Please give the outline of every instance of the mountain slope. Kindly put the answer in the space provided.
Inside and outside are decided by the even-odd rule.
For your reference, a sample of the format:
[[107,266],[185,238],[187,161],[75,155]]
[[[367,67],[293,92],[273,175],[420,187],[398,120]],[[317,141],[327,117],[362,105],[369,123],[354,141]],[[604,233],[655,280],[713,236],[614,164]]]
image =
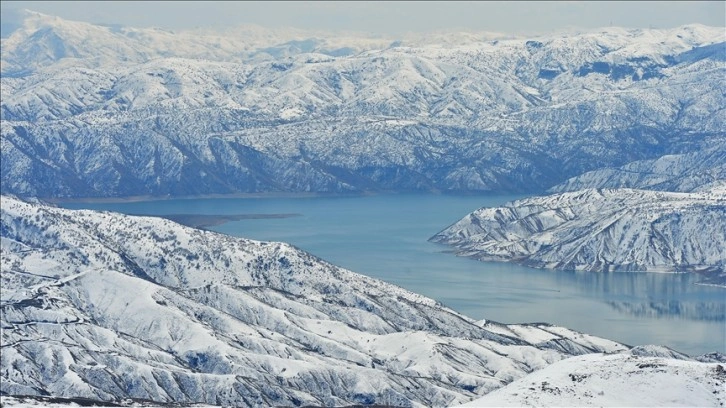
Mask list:
[[443,406],[467,401],[565,357],[585,353],[622,351],[625,345],[545,324],[525,325],[480,324],[426,298],[385,283],[338,268],[285,244],[256,242],[188,228],[163,219],[86,211],[73,211],[33,204],[2,196],[1,253],[2,345],[0,388],[4,395],[45,395],[119,401],[128,398],[170,403],[198,402],[215,405],[270,406],[378,404],[400,406]]
[[479,407],[564,406],[596,406],[600,407],[637,406],[673,406],[690,407],[723,406],[726,401],[726,372],[722,363],[702,363],[655,356],[641,356],[630,352],[611,355],[590,354],[560,361],[463,406]]
[[680,192],[705,191],[712,187],[717,187],[726,181],[726,152],[721,145],[714,148],[705,149],[690,153],[674,155],[668,155],[652,160],[645,160],[632,162],[618,168],[608,168],[591,171],[572,178],[563,183],[548,189],[550,193],[580,190],[590,188],[633,188]]
[[628,189],[602,190],[592,189],[547,196],[529,198],[508,203],[499,208],[480,208],[433,237],[432,241],[451,245],[456,248],[458,254],[484,260],[510,261],[543,268],[601,271],[623,270],[632,271],[693,271],[721,277],[723,281],[726,264],[726,195],[724,189],[714,188],[707,192],[693,193],[670,193]]
[[628,30],[617,28],[523,39],[457,34],[429,41],[413,38],[390,43],[381,39],[325,36],[304,39],[305,33],[276,33],[260,30],[249,38],[237,32],[215,33],[114,29],[42,16],[29,17],[24,28],[2,42],[2,182],[7,192],[23,195],[62,197],[169,195],[270,191],[367,191],[371,190],[540,191],[586,171],[673,154],[691,153],[707,146],[724,148],[726,100],[721,90],[726,65],[726,40],[721,29],[695,25],[669,30]]

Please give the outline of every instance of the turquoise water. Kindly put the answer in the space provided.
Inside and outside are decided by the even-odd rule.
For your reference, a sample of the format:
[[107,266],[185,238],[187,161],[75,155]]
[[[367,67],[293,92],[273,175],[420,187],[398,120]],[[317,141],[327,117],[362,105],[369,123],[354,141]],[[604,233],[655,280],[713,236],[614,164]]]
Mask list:
[[366,275],[378,278],[432,298],[472,318],[493,320],[506,323],[547,322],[630,344],[660,344],[693,355],[716,351],[726,352],[726,289],[692,284],[699,278],[689,274],[620,273],[599,273],[539,270],[506,263],[481,262],[459,257],[446,252],[450,248],[427,242],[428,238],[475,209],[484,206],[495,206],[522,196],[460,196],[425,194],[391,194],[387,195],[332,197],[294,197],[182,199],[118,203],[65,203],[63,207],[109,210],[132,214],[266,214],[299,213],[297,217],[272,219],[246,219],[212,227],[215,231],[254,239],[285,241],[335,264]]

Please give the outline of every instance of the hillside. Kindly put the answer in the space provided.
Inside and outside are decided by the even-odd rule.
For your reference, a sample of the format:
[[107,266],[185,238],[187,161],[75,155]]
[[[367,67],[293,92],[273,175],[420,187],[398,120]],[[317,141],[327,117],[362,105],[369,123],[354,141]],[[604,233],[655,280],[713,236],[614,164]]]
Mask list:
[[674,193],[627,189],[590,189],[547,196],[533,197],[508,203],[502,207],[478,209],[433,237],[432,241],[454,246],[457,254],[483,260],[509,261],[540,268],[600,271],[698,272],[707,276],[710,282],[726,283],[726,235],[726,191],[721,187],[698,193]]
[[2,196],[1,260],[2,342],[0,389],[4,395],[32,395],[120,402],[128,399],[167,403],[200,403],[229,406],[342,406],[346,405],[441,406],[463,403],[564,358],[585,353],[627,351],[622,344],[546,324],[510,325],[476,322],[422,296],[334,266],[286,244],[253,241],[185,227],[160,218],[127,216],[115,213],[59,209]]
[[609,168],[594,170],[572,178],[547,190],[552,193],[581,190],[591,188],[631,188],[666,191],[683,192],[706,191],[714,187],[723,186],[726,181],[726,151],[719,145],[709,149],[704,149],[689,153],[663,156],[656,159],[636,161],[617,168]]
[[611,355],[591,354],[572,358],[558,362],[463,406],[480,407],[563,406],[581,406],[614,407],[623,406],[692,407],[723,406],[726,399],[726,373],[723,362],[715,361],[707,364],[639,353],[635,351]]

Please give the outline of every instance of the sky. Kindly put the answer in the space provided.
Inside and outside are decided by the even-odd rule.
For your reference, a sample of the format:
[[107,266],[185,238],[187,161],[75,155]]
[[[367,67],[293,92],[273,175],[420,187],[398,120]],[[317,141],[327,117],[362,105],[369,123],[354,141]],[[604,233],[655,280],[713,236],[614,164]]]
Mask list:
[[15,10],[27,9],[72,20],[139,27],[154,27],[175,30],[191,28],[231,27],[249,23],[271,28],[290,27],[308,29],[353,31],[384,35],[398,35],[407,33],[440,30],[488,31],[509,34],[534,34],[574,28],[584,29],[611,26],[634,28],[670,28],[692,23],[699,23],[714,26],[726,26],[726,2],[722,1],[569,1],[563,2],[525,1],[426,1],[308,2],[266,1],[262,2],[164,1],[16,1],[2,0],[0,4],[0,12],[3,36],[17,27],[19,14]]

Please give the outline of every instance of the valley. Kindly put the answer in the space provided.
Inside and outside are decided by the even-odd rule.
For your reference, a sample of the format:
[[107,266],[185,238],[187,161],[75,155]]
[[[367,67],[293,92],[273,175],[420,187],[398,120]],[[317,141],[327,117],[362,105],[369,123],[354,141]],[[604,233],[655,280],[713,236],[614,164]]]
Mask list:
[[521,195],[435,195],[419,193],[415,194],[382,194],[363,196],[282,197],[184,199],[126,203],[66,203],[65,208],[115,211],[127,214],[155,214],[191,212],[228,214],[235,213],[301,213],[298,217],[279,219],[247,219],[214,226],[212,230],[230,235],[267,241],[284,241],[336,265],[394,284],[434,299],[468,317],[511,323],[546,322],[630,344],[660,344],[693,355],[717,351],[726,352],[723,328],[726,305],[723,288],[696,284],[704,279],[701,275],[664,273],[563,271],[535,269],[510,263],[477,261],[455,256],[451,247],[432,243],[427,240],[444,226],[453,223],[476,207],[498,207],[513,200],[527,198]]
[[442,32],[381,35],[248,26],[170,30],[76,21],[20,9],[12,30],[3,22],[0,79],[0,337],[0,392],[3,406],[61,406],[98,403],[122,406],[357,406],[686,405],[723,406],[726,356],[726,93],[726,39],[723,28],[692,23],[670,28],[599,28],[526,35],[479,32]]

